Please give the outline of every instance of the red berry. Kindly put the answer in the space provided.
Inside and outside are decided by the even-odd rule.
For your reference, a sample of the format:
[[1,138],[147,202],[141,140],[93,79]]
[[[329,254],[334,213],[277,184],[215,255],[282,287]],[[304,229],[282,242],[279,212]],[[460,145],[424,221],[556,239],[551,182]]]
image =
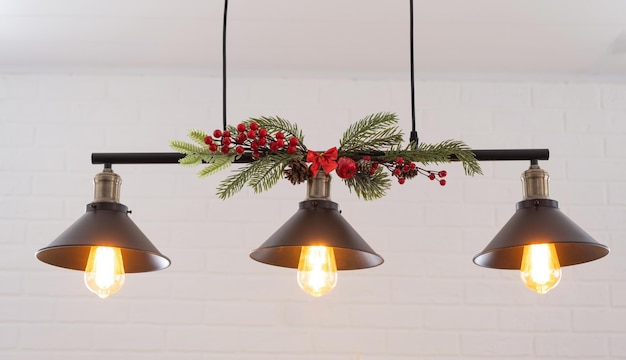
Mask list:
[[215,131],[214,129],[213,136],[216,138],[220,138],[222,135],[222,131],[218,129],[216,129]]
[[249,128],[252,130],[255,130],[256,131],[259,127],[257,123],[256,122],[252,122],[249,124]]
[[405,178],[401,177],[399,178],[398,179],[399,184],[401,184],[401,185],[405,183]]
[[430,180],[435,180],[435,176],[436,177],[434,173],[430,173],[429,176],[428,176]]
[[340,178],[347,179],[351,178],[355,175],[357,171],[357,167],[356,162],[352,159],[348,157],[342,157],[337,160],[337,164],[336,173]]
[[259,132],[259,137],[264,138],[262,137],[266,137],[268,133],[266,129],[265,128],[261,128],[260,130],[259,128],[258,134]]
[[256,131],[252,130],[249,130],[247,133],[247,137],[251,139],[255,138],[256,136]]
[[224,130],[222,136],[225,137],[230,137],[231,135],[230,131],[226,130]]
[[379,164],[380,163],[375,162],[373,163],[372,164],[372,169],[376,170],[378,168]]
[[247,138],[246,134],[242,133],[240,133],[237,137],[237,143],[243,143],[245,142]]
[[230,148],[229,147],[228,145],[225,145],[221,147],[221,152],[225,154],[229,153]]
[[256,141],[252,141],[250,145],[251,150],[252,150],[256,152],[258,150],[259,146],[259,145]]
[[447,171],[443,170],[441,171],[439,171],[438,176],[442,178],[447,176]]
[[371,161],[371,157],[369,155],[365,155],[364,157],[363,155],[363,160],[370,161]]
[[404,163],[404,159],[400,157],[399,157],[396,159],[396,163],[401,164],[403,164]]
[[213,140],[213,138],[211,136],[207,135],[204,139],[204,143],[208,145],[212,144]]
[[242,133],[246,131],[246,127],[245,124],[241,123],[237,125],[237,128],[238,132]]
[[284,140],[282,139],[278,139],[276,142],[278,146],[279,149],[284,147]]
[[416,164],[412,162],[411,162],[409,166],[410,166],[410,170],[414,170],[416,168]]
[[289,154],[293,154],[296,153],[296,147],[294,146],[289,146],[287,149],[287,153]]
[[371,175],[375,174],[376,170],[377,169],[372,168],[369,173]]
[[273,151],[277,151],[279,147],[278,148],[278,143],[275,141],[270,144],[270,150]]
[[395,173],[393,174],[397,176],[401,175],[402,172],[400,168],[395,168],[393,173]]
[[209,145],[209,150],[213,152],[216,152],[218,149],[218,145],[214,143],[213,143]]
[[439,182],[441,186],[445,186],[446,185],[446,181],[445,179],[441,179],[440,181],[439,179]]
[[289,145],[294,146],[298,145],[299,142],[298,138],[294,137],[291,137],[289,140]]
[[408,165],[404,165],[406,166],[403,166],[402,171],[404,172],[408,172],[410,171],[410,167]]
[[245,149],[241,146],[237,146],[235,149],[235,151],[238,152],[236,153],[240,155],[244,153]]
[[268,143],[267,142],[266,138],[262,137],[257,140],[259,146],[264,146]]
[[252,154],[253,159],[259,159],[261,157],[261,153],[257,151],[254,151]]
[[285,135],[281,132],[277,132],[276,135],[276,139],[284,139],[285,137]]
[[229,137],[223,137],[222,141],[222,145],[230,145],[232,143],[232,139]]

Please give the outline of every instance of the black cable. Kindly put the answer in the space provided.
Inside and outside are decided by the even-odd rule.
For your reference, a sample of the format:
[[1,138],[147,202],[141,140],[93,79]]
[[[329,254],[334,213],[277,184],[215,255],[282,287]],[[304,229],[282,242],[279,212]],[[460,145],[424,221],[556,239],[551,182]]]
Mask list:
[[226,40],[227,18],[228,0],[225,0],[224,11],[223,27],[222,48],[222,83],[223,87],[222,91],[223,103],[223,120],[222,118],[223,125],[223,129],[226,130],[227,126],[227,92],[226,87],[227,83],[226,76]]
[[414,20],[413,11],[413,0],[410,0],[410,69],[411,99],[412,121],[412,129],[410,135],[410,141],[414,143],[416,148],[418,144],[418,135],[416,129],[416,108],[415,104],[414,65],[414,35],[413,24]]

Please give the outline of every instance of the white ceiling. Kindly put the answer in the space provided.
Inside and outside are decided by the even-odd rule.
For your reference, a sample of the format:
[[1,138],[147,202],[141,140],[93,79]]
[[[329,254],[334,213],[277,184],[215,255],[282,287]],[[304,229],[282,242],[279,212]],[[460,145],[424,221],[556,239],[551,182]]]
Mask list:
[[[497,76],[503,74],[519,77],[598,77],[614,79],[626,79],[626,0],[415,0],[415,28],[416,70],[418,74]],[[0,71],[55,71],[144,73],[151,72],[174,74],[202,73],[219,74],[221,61],[221,35],[223,0],[0,0]],[[229,4],[228,51],[229,74],[302,74],[347,75],[369,73],[408,73],[409,0],[231,0]]]

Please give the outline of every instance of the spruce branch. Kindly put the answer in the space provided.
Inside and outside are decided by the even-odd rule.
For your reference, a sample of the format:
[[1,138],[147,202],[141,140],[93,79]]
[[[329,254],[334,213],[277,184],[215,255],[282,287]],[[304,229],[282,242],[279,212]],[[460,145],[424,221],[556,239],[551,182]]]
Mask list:
[[478,174],[483,174],[479,164],[470,148],[464,142],[456,140],[446,140],[436,144],[420,143],[416,149],[413,143],[403,150],[397,149],[385,152],[384,156],[378,156],[375,158],[387,161],[393,161],[396,157],[401,157],[407,160],[424,164],[432,164],[449,163],[451,156],[455,156],[458,160],[462,162],[466,175],[472,176]]
[[230,166],[233,162],[235,158],[236,154],[217,154],[203,159],[208,163],[203,169],[198,172],[198,177],[204,177],[208,176],[225,169]]
[[201,147],[187,142],[176,140],[170,141],[170,147],[174,150],[187,155],[209,155],[210,153],[209,149],[205,146]]
[[202,163],[202,157],[198,155],[195,155],[189,154],[179,160],[179,163],[184,166],[193,166],[198,165]]
[[206,146],[205,142],[205,138],[207,135],[204,131],[195,129],[190,129],[188,133],[189,138],[190,138],[199,145],[204,147],[205,146]]
[[344,179],[345,184],[346,184],[351,192],[354,191],[358,198],[365,200],[373,200],[384,197],[391,186],[391,183],[388,174],[379,167],[372,175],[359,172],[353,177],[348,179]]
[[285,168],[292,159],[298,158],[298,156],[289,155],[287,154],[278,154],[271,156],[267,156],[261,167],[254,173],[250,177],[248,183],[250,187],[252,187],[255,193],[259,193],[268,190],[276,184],[282,177]]
[[352,124],[344,133],[340,141],[340,145],[339,152],[345,154],[365,153],[383,150],[380,148],[389,148],[399,146],[402,141],[402,132],[397,128],[398,121],[397,116],[392,113],[377,113],[368,116]]

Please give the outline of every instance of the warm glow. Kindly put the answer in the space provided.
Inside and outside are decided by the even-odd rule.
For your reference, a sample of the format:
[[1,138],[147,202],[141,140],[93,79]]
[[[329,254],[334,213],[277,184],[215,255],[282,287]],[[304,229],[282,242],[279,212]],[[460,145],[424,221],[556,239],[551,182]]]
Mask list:
[[91,291],[95,293],[101,298],[105,298],[121,289],[125,280],[124,270],[122,257],[120,249],[115,247],[106,247],[100,246],[91,248],[84,276],[86,286]]
[[521,278],[524,284],[532,290],[540,294],[545,294],[559,283],[561,276],[560,266],[556,250],[554,244],[533,244],[524,247],[521,268]]
[[297,277],[298,283],[301,288],[308,293],[316,297],[319,297],[329,292],[335,287],[337,280],[337,270],[333,248],[322,246],[303,246],[301,252],[298,268]]

